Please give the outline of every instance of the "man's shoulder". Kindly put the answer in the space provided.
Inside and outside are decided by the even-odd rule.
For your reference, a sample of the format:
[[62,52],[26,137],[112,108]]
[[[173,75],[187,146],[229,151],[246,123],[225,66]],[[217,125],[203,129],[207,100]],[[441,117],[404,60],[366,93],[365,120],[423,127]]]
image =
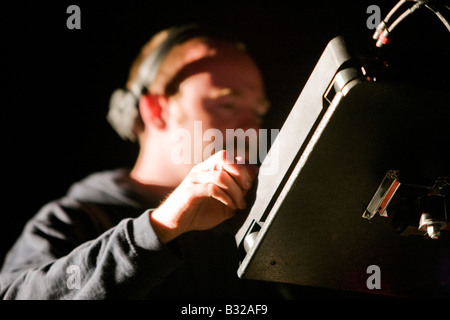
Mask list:
[[102,204],[124,204],[131,205],[130,193],[128,190],[130,189],[129,174],[129,170],[121,168],[118,169],[101,171],[92,173],[72,185],[67,192],[67,197],[78,201]]
[[[80,228],[79,232],[89,234],[95,236],[113,226],[125,217],[133,217],[137,215],[142,211],[138,204],[132,200],[125,190],[125,186],[121,186],[122,180],[126,179],[127,174],[127,170],[123,169],[96,172],[89,175],[72,185],[66,195],[58,199],[51,201],[44,205],[30,222],[30,226],[42,225],[54,228]],[[76,233],[79,231],[72,231]]]

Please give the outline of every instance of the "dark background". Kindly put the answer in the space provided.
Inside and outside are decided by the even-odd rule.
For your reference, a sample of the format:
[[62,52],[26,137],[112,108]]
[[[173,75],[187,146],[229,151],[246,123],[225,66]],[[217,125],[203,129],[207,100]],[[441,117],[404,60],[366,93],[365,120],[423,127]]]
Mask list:
[[[3,52],[7,52],[1,63],[3,83],[2,94],[1,136],[2,204],[0,211],[0,263],[28,219],[44,204],[63,195],[71,184],[94,171],[132,165],[138,149],[131,143],[122,141],[105,120],[110,95],[114,89],[124,86],[130,65],[142,45],[156,32],[169,26],[197,22],[226,29],[237,34],[247,45],[250,52],[262,69],[272,107],[266,125],[271,128],[280,128],[328,41],[338,35],[343,35],[356,54],[367,54],[372,43],[371,38],[373,31],[366,27],[367,7],[373,3],[379,6],[383,18],[397,1],[376,0],[350,1],[221,1],[198,2],[192,1],[149,1],[102,2],[96,1],[23,2],[2,4],[1,11]],[[396,41],[386,53],[392,57],[393,70],[402,70],[402,81],[421,81],[426,85],[447,87],[446,73],[449,59],[449,39],[445,29],[429,11],[422,9],[397,29]],[[67,6],[77,4],[81,10],[81,30],[67,30]]]

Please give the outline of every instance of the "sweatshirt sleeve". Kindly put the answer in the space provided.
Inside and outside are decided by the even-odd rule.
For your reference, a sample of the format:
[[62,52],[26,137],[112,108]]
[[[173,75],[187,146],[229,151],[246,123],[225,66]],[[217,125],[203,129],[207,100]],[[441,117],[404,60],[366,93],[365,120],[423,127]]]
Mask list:
[[179,265],[180,261],[172,251],[160,242],[152,228],[148,217],[149,209],[136,218],[128,218],[124,219],[95,238],[87,241],[80,241],[80,234],[87,233],[84,225],[75,223],[69,214],[58,205],[53,204],[29,221],[20,237],[6,257],[0,276],[0,298],[5,299],[106,299],[110,298],[137,299],[145,297],[154,287],[164,281],[165,277]]

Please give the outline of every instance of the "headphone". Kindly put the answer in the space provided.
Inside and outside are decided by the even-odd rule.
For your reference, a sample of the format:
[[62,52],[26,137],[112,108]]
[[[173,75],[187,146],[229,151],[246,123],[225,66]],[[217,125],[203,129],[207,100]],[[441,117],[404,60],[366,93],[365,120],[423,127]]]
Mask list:
[[115,90],[111,96],[109,106],[109,110],[107,116],[107,120],[123,140],[136,141],[136,135],[133,129],[139,116],[138,105],[140,97],[146,92],[154,80],[162,63],[167,55],[173,47],[195,37],[203,36],[207,36],[210,32],[194,24],[177,27],[173,27],[169,29],[167,38],[148,55],[139,66],[136,78],[130,86],[130,90],[122,88]]

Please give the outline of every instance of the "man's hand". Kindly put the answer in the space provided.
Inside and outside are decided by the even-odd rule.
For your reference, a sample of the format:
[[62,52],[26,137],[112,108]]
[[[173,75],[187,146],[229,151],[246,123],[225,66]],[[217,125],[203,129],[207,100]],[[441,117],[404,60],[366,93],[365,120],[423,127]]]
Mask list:
[[167,243],[183,233],[194,230],[206,230],[214,227],[234,216],[235,211],[246,207],[245,195],[251,187],[256,174],[254,168],[241,164],[236,164],[233,160],[227,159],[226,151],[220,151],[201,163],[195,166],[184,180],[164,202],[150,214],[150,221],[158,237],[163,243]]

